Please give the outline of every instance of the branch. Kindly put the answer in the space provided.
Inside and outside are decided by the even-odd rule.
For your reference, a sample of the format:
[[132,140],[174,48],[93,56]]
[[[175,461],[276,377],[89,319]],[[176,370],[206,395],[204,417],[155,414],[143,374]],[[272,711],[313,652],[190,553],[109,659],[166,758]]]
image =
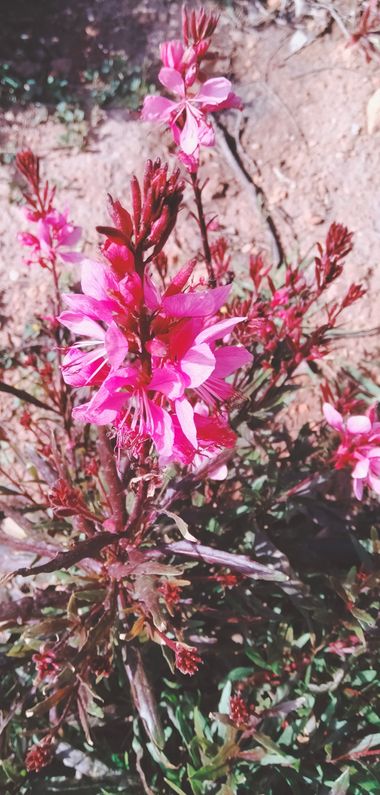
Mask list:
[[115,523],[116,531],[120,533],[124,528],[126,521],[126,514],[124,493],[124,489],[118,474],[114,457],[105,427],[99,427],[98,432],[98,448],[101,464],[108,489],[108,495]]
[[161,545],[160,550],[168,554],[173,554],[195,559],[200,560],[209,564],[214,564],[232,569],[243,575],[252,579],[256,579],[278,581],[288,581],[289,577],[282,572],[277,570],[273,567],[260,564],[243,555],[238,555],[199,544],[186,541],[181,541],[173,543]]
[[109,532],[103,532],[94,537],[78,543],[73,549],[66,552],[58,553],[52,560],[34,567],[24,567],[10,573],[0,579],[0,584],[4,584],[17,575],[26,577],[41,573],[52,572],[63,569],[68,569],[76,563],[85,558],[98,556],[100,552],[104,547],[118,542],[120,537],[117,534]]
[[51,411],[57,414],[60,412],[55,408],[41,401],[40,400],[24,390],[19,389],[3,382],[0,385],[0,392],[8,393],[16,397],[22,401],[27,402],[45,410]]

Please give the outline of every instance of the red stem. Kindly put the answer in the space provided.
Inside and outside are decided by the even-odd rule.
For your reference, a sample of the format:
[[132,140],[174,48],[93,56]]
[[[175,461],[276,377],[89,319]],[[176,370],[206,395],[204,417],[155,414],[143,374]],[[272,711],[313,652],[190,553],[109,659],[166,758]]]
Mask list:
[[204,256],[208,273],[209,287],[216,287],[216,279],[212,263],[212,259],[208,236],[207,226],[204,213],[202,199],[202,194],[197,173],[192,173],[190,174],[198,215],[198,221],[201,234]]
[[124,490],[117,471],[114,455],[110,445],[105,427],[99,427],[98,432],[98,445],[100,460],[108,490],[109,498],[117,532],[122,532],[126,522],[126,515],[124,494]]

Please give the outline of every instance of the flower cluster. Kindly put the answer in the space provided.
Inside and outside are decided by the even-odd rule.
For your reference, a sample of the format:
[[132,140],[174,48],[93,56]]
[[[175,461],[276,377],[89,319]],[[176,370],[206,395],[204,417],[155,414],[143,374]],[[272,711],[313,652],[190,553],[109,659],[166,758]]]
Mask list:
[[374,58],[379,58],[378,37],[380,22],[380,15],[377,0],[369,0],[369,3],[363,5],[357,27],[351,34],[346,46],[357,45],[361,49],[368,64]]
[[26,767],[29,772],[38,772],[43,768],[50,764],[54,755],[54,749],[51,736],[48,735],[37,745],[32,746],[27,753],[25,761]]
[[241,100],[232,92],[230,81],[223,77],[206,79],[202,68],[202,63],[206,56],[211,42],[210,38],[216,27],[219,18],[214,14],[207,14],[204,10],[188,12],[184,9],[182,30],[183,40],[173,40],[161,44],[161,58],[163,65],[159,73],[159,81],[166,90],[175,96],[175,101],[162,96],[149,95],[145,99],[142,114],[143,120],[161,122],[169,126],[175,143],[179,149],[179,157],[190,172],[197,171],[199,163],[199,151],[201,146],[213,146],[215,142],[214,128],[208,118],[208,113],[228,108],[242,108]]
[[251,256],[249,272],[255,289],[244,300],[236,299],[231,310],[239,316],[246,315],[247,321],[236,330],[237,337],[245,344],[254,344],[255,364],[282,375],[288,376],[304,361],[311,362],[324,356],[326,352],[329,334],[336,325],[342,311],[359,299],[366,292],[360,285],[352,284],[342,300],[329,303],[325,306],[326,316],[318,325],[311,321],[312,311],[327,289],[343,271],[343,259],[352,249],[352,235],[343,225],[333,223],[329,229],[324,246],[318,244],[318,253],[314,262],[314,273],[300,266],[286,265],[282,283],[275,285],[269,269],[260,255]]
[[67,209],[60,213],[53,205],[55,190],[50,190],[48,182],[41,184],[39,158],[28,149],[19,153],[16,158],[17,168],[27,181],[29,186],[29,192],[24,194],[27,204],[25,210],[25,215],[28,221],[34,224],[34,232],[21,232],[18,237],[22,245],[30,249],[30,254],[25,261],[28,265],[36,263],[42,267],[52,270],[56,263],[58,257],[65,262],[78,262],[82,256],[71,249],[78,243],[81,236],[81,227],[73,225],[69,218]]
[[[162,290],[148,267],[175,222],[182,190],[177,174],[168,178],[167,169],[158,164],[154,174],[161,190],[152,202],[153,181],[141,190],[136,179],[132,180],[133,219],[118,202],[112,202],[111,208],[116,228],[100,227],[107,239],[103,249],[107,263],[84,260],[81,275],[82,293],[63,296],[69,309],[60,315],[60,322],[75,334],[83,336],[85,340],[69,348],[63,360],[63,378],[73,387],[98,387],[90,400],[74,409],[75,419],[100,425],[114,425],[118,446],[138,456],[146,442],[153,442],[162,462],[176,462],[198,466],[221,448],[234,446],[235,435],[229,427],[227,406],[239,393],[226,379],[251,360],[251,354],[241,345],[222,344],[244,317],[220,317],[219,313],[229,297],[231,285],[207,289],[192,283],[194,262],[187,263]],[[144,262],[143,255],[152,245],[153,251]]]
[[162,595],[167,607],[168,611],[172,614],[176,606],[179,602],[181,597],[181,590],[179,586],[174,582],[170,581],[166,581],[159,587],[159,591]]
[[54,678],[60,670],[60,665],[57,661],[56,656],[53,650],[46,649],[42,649],[31,657],[35,665],[39,682]]
[[236,694],[238,695],[231,696],[229,705],[230,709],[229,716],[231,721],[238,727],[243,727],[248,724],[250,715],[250,711],[246,703],[240,694]]
[[377,419],[376,408],[372,408],[367,415],[359,415],[349,416],[345,423],[342,416],[331,404],[325,403],[323,409],[326,420],[340,435],[340,444],[334,455],[334,461],[336,469],[350,468],[353,481],[354,495],[361,501],[365,486],[373,490],[376,494],[380,494],[380,423]]
[[197,672],[202,661],[202,660],[197,653],[195,648],[186,645],[181,643],[175,643],[175,666],[183,674],[192,676]]

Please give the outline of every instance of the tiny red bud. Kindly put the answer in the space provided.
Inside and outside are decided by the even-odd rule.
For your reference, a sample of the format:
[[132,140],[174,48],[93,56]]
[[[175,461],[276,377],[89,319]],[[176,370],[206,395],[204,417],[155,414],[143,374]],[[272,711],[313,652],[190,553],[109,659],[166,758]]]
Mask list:
[[175,650],[175,667],[185,675],[192,675],[198,671],[199,666],[202,662],[201,658],[198,655],[195,648],[178,643],[177,642]]

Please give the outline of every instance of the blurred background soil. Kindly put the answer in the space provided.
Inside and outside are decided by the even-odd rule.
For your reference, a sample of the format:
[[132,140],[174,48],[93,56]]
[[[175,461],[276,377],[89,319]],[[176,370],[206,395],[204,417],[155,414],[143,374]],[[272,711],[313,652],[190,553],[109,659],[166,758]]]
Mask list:
[[[201,166],[208,181],[205,193],[207,209],[217,212],[221,233],[228,238],[237,271],[245,271],[250,253],[260,250],[276,264],[274,243],[267,216],[289,260],[307,256],[333,220],[347,225],[354,233],[355,246],[343,276],[344,287],[354,280],[366,284],[368,295],[353,309],[331,360],[331,365],[368,363],[375,379],[378,371],[378,309],[380,294],[380,101],[376,103],[376,92],[380,90],[379,60],[367,62],[359,46],[347,46],[362,9],[356,4],[272,0],[263,4],[250,1],[215,3],[222,15],[215,44],[220,56],[211,69],[230,78],[244,102],[244,111],[221,114],[217,148],[205,153]],[[43,175],[56,184],[59,207],[69,206],[72,220],[83,226],[85,252],[96,254],[98,239],[95,226],[106,221],[105,201],[107,192],[129,203],[128,182],[133,171],[140,175],[146,158],[160,156],[177,164],[168,134],[137,119],[144,96],[155,89],[160,41],[179,36],[181,3],[164,0],[137,3],[130,0],[39,0],[14,0],[8,3],[0,31],[0,101],[2,109],[0,125],[0,318],[2,350],[23,346],[24,330],[35,312],[48,312],[48,273],[25,267],[16,233],[26,226],[20,209],[22,183],[15,170],[14,157],[19,148],[30,147],[43,158]],[[191,197],[189,191],[172,248],[174,264],[192,255],[197,235],[191,236]],[[310,406],[310,396],[296,408],[303,415]]]

